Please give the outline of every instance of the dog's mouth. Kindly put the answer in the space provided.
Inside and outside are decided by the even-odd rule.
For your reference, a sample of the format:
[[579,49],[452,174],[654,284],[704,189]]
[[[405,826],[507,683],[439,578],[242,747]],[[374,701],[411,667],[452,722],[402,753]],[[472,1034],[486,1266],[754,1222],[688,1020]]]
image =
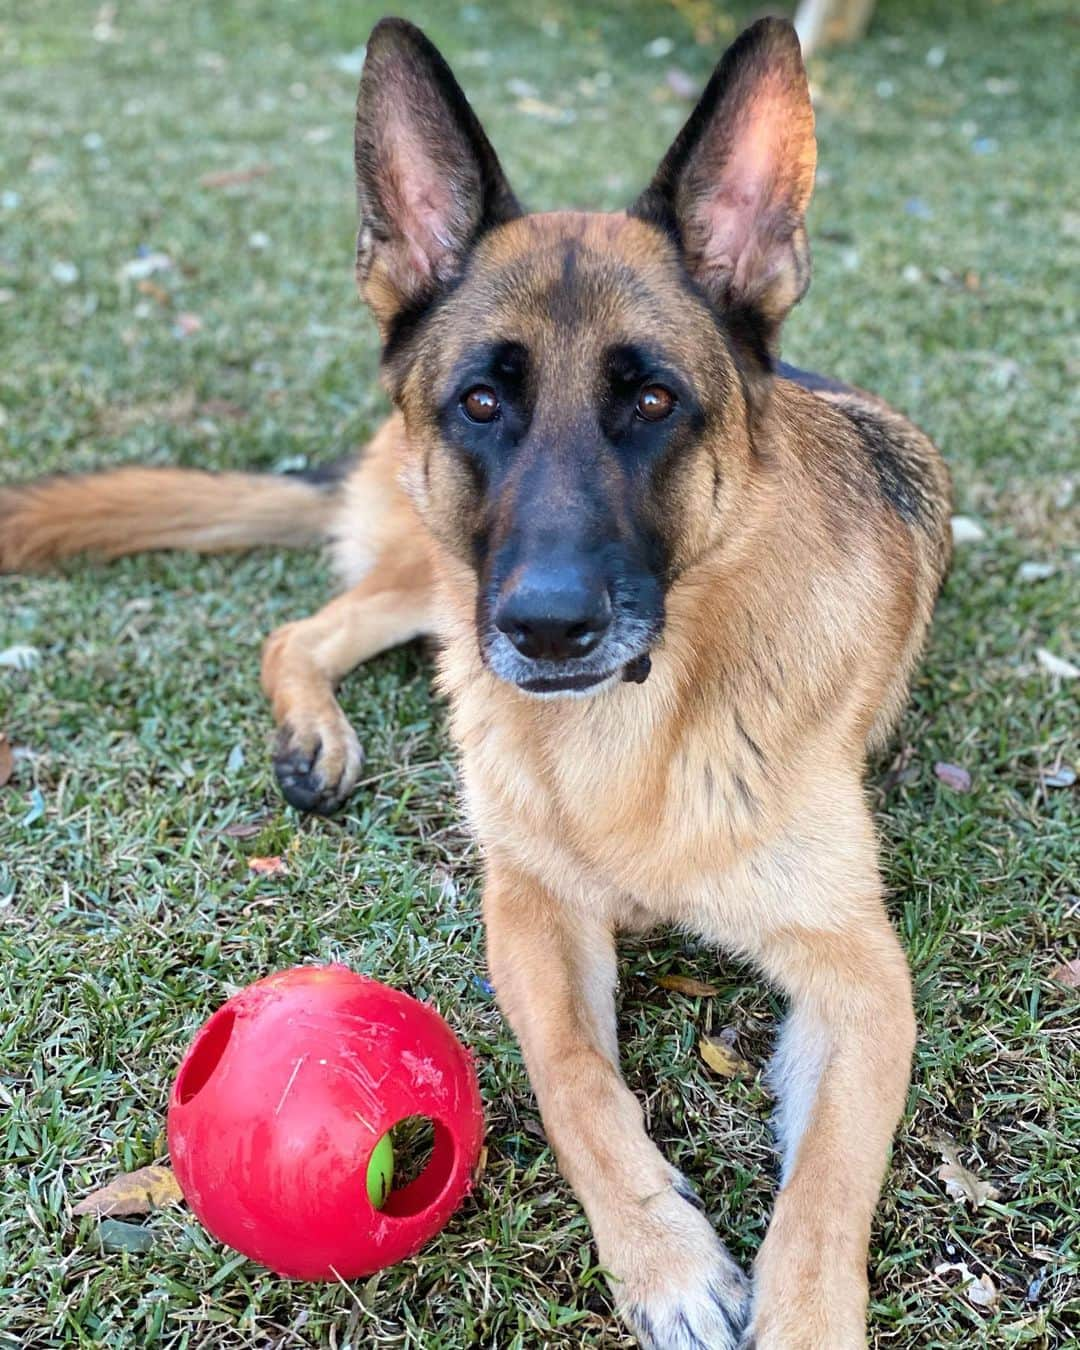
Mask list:
[[641,684],[647,679],[651,668],[651,656],[646,652],[633,658],[623,666],[597,672],[582,672],[519,678],[513,681],[523,692],[535,695],[581,694],[598,691],[602,687],[615,684],[620,681]]
[[604,671],[597,673],[585,673],[521,679],[515,681],[517,687],[525,692],[537,694],[548,694],[578,692],[584,692],[611,681],[618,671]]

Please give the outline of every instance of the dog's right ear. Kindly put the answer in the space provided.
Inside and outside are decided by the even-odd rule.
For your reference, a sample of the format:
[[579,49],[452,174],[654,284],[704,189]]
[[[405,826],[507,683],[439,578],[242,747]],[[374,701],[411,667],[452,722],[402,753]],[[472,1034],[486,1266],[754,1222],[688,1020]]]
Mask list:
[[494,152],[472,108],[442,56],[418,28],[401,19],[387,18],[377,24],[369,39],[358,97],[355,131],[355,159],[359,216],[356,265],[358,287],[373,311],[385,341],[397,314],[424,305],[458,275],[472,246],[486,230],[522,214]]

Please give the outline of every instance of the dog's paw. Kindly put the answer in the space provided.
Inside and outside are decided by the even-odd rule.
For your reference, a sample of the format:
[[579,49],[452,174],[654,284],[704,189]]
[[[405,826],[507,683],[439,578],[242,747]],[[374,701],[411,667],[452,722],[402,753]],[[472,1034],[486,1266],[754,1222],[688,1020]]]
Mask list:
[[280,729],[273,757],[274,772],[283,795],[289,804],[302,811],[328,815],[338,810],[348,798],[358,780],[363,761],[363,751],[355,732],[339,709],[335,707],[332,713],[305,721],[303,725],[288,722]]
[[677,1176],[663,1205],[662,1223],[667,1235],[649,1264],[640,1264],[641,1248],[636,1252],[635,1275],[616,1284],[615,1294],[620,1313],[644,1350],[745,1350],[751,1313],[751,1287],[748,1279],[717,1237],[702,1212],[698,1198],[683,1177]]
[[742,1273],[727,1254],[723,1253],[711,1272],[698,1272],[693,1279],[675,1282],[645,1298],[623,1305],[622,1316],[644,1350],[746,1350],[754,1341],[746,1339],[750,1308],[750,1289]]

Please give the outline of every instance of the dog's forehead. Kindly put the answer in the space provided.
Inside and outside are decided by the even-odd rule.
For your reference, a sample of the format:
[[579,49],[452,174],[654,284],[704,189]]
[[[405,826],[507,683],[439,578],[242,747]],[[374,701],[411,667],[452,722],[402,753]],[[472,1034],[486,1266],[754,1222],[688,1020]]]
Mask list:
[[656,229],[626,215],[560,212],[523,217],[490,233],[480,243],[454,305],[456,330],[475,340],[478,331],[513,339],[533,349],[582,342],[588,346],[653,336],[676,341],[689,297],[681,285],[678,257],[670,241]]

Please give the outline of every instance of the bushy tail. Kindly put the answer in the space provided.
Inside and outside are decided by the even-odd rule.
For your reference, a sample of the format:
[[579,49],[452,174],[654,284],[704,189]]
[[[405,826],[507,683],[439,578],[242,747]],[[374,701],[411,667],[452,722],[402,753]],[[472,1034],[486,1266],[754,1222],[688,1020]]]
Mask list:
[[335,507],[335,494],[325,486],[296,477],[185,469],[130,467],[85,475],[57,476],[0,488],[0,572],[32,570],[83,552],[107,559],[149,550],[177,549],[200,552],[226,552],[261,545],[306,546],[323,540]]

